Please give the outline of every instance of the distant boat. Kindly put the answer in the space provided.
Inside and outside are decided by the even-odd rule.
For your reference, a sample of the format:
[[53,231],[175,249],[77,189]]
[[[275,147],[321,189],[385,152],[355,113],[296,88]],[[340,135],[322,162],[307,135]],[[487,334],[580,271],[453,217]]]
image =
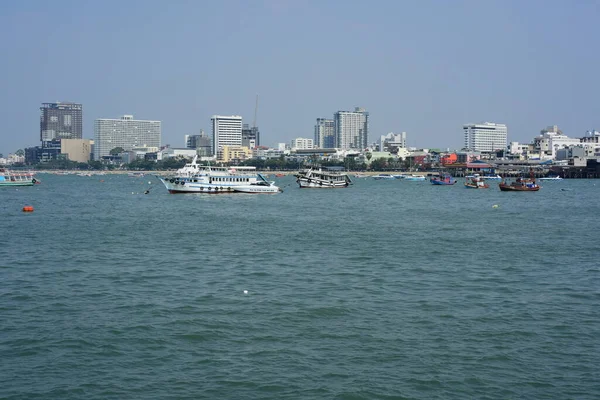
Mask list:
[[352,183],[347,173],[340,171],[328,170],[320,168],[312,169],[314,168],[308,168],[310,169],[300,171],[295,175],[300,188],[343,188],[347,187]]
[[425,176],[417,175],[406,175],[403,179],[403,180],[408,181],[424,181],[426,180]]
[[430,179],[430,183],[434,185],[452,185],[456,184],[457,181],[450,175],[446,173],[444,173],[439,176],[435,176]]
[[376,175],[372,176],[373,179],[380,180],[386,179],[387,180],[391,180],[396,179],[394,175],[386,174],[378,174],[380,175]]
[[9,186],[31,186],[35,184],[41,182],[37,179],[36,179],[33,172],[20,172],[12,171],[8,169],[4,168],[0,168],[0,187]]
[[539,180],[548,181],[559,181],[563,180],[563,178],[559,176],[553,176],[551,177],[545,177],[539,178]]
[[485,180],[502,180],[502,177],[499,175],[486,175],[480,176],[479,174],[475,174],[473,175],[469,175],[465,177],[468,178],[473,178],[477,176],[478,177]]
[[255,167],[213,167],[209,165],[200,165],[196,163],[197,155],[192,161],[178,170],[174,176],[168,177],[158,177],[170,193],[194,193],[211,194],[234,193],[263,194],[275,194],[281,192],[281,189],[272,182],[265,179],[265,177],[255,171]]
[[475,175],[467,179],[464,184],[466,188],[477,189],[484,189],[489,188],[489,186],[482,177],[481,177],[477,174],[475,174]]
[[515,180],[516,181],[508,182],[504,180],[499,184],[500,191],[539,191],[540,187],[536,182],[532,171],[530,171],[530,178],[525,178],[520,177]]

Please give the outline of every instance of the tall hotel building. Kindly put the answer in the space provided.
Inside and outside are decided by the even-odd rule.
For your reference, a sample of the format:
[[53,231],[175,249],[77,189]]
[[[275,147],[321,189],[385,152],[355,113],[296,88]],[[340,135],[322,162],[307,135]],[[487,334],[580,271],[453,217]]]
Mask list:
[[486,122],[478,124],[467,124],[463,125],[464,137],[464,147],[469,150],[473,151],[490,153],[499,149],[505,149],[508,143],[507,128],[505,124],[500,124]]
[[137,147],[161,147],[161,121],[135,120],[132,115],[125,115],[118,119],[97,119],[94,124],[95,146],[94,154],[96,160],[109,155],[111,150],[115,148],[120,147],[126,151],[130,151]]
[[55,140],[66,139],[82,139],[82,104],[66,102],[60,102],[56,103],[42,103],[40,110],[40,141],[43,143]]
[[212,123],[212,134],[213,144],[212,142],[213,155],[217,155],[219,151],[225,146],[235,146],[239,147],[242,146],[242,116],[229,116],[213,115],[211,119]]
[[354,112],[348,111],[339,111],[334,114],[334,123],[336,142],[336,147],[342,149],[365,149],[368,145],[368,123],[369,113],[362,108],[356,107]]
[[333,119],[317,118],[317,122],[315,126],[314,139],[314,145],[318,148],[336,148],[335,137],[335,127]]

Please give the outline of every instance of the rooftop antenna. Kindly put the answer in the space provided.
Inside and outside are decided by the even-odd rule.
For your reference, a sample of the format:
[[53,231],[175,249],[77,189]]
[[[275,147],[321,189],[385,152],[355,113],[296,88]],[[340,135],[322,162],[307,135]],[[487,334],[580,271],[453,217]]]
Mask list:
[[258,93],[256,96],[255,109],[253,125],[254,128],[256,128],[257,115],[258,103]]

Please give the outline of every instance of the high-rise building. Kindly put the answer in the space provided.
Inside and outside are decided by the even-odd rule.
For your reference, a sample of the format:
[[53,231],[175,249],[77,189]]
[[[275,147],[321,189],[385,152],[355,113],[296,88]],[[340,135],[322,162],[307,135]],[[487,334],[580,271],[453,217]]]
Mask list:
[[477,152],[482,152],[491,153],[499,149],[505,149],[508,143],[507,134],[507,128],[505,124],[499,124],[487,122],[477,124],[467,124],[463,125],[464,137],[464,147],[469,150]]
[[334,114],[334,119],[336,143],[336,147],[342,149],[365,149],[368,145],[368,123],[369,113],[362,108],[356,106],[355,111],[339,111]]
[[202,129],[199,135],[185,135],[186,148],[196,149],[198,155],[203,156],[212,156],[212,150],[211,139]]
[[229,116],[213,115],[211,119],[212,123],[212,149],[213,155],[217,155],[218,151],[225,145],[234,146],[242,146],[242,116]]
[[134,120],[132,115],[125,115],[118,119],[97,119],[94,124],[94,156],[96,160],[102,159],[102,157],[110,155],[110,150],[120,147],[126,151],[130,151],[138,147],[161,147],[161,121],[138,120]]
[[314,139],[314,144],[319,148],[336,148],[335,137],[335,125],[333,119],[317,118],[317,122],[315,126]]
[[59,102],[55,103],[42,103],[40,110],[40,139],[43,147],[45,142],[49,142],[54,140],[69,139],[82,139],[82,104],[66,102]]
[[258,127],[254,126],[250,128],[248,124],[243,124],[242,131],[242,145],[251,149],[258,147],[260,144],[260,133]]

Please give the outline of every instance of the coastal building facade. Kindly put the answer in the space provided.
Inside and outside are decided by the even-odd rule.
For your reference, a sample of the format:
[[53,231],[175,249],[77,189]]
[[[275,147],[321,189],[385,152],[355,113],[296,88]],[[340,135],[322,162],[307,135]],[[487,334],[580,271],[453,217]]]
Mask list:
[[40,110],[40,140],[43,144],[50,141],[65,139],[81,139],[83,130],[82,127],[82,104],[67,102],[59,102],[55,103],[42,103]]
[[334,120],[336,143],[336,148],[347,149],[364,149],[368,147],[368,129],[369,113],[364,109],[356,106],[355,111],[339,111],[334,114]]
[[106,156],[110,156],[110,150],[120,147],[126,151],[130,151],[134,148],[141,147],[161,147],[161,121],[141,120],[135,120],[132,115],[125,115],[118,119],[97,119],[94,124],[94,159],[99,160]]
[[336,148],[335,133],[335,124],[333,119],[317,118],[314,135],[314,145],[318,148]]
[[91,158],[94,141],[89,139],[61,139],[61,154],[66,155],[69,160],[78,162],[85,163],[89,162]]
[[313,149],[313,139],[305,138],[296,138],[291,141],[291,150],[298,150]]
[[379,148],[382,153],[386,151],[396,153],[399,148],[406,148],[406,131],[398,134],[391,132],[386,135],[381,135],[380,139]]
[[469,150],[477,152],[491,153],[499,149],[505,149],[508,143],[507,126],[504,124],[486,122],[477,124],[472,123],[463,125],[464,141],[464,147]]
[[231,146],[242,147],[242,117],[234,115],[230,116],[213,115],[211,119],[212,125],[212,152],[215,156],[224,146]]

